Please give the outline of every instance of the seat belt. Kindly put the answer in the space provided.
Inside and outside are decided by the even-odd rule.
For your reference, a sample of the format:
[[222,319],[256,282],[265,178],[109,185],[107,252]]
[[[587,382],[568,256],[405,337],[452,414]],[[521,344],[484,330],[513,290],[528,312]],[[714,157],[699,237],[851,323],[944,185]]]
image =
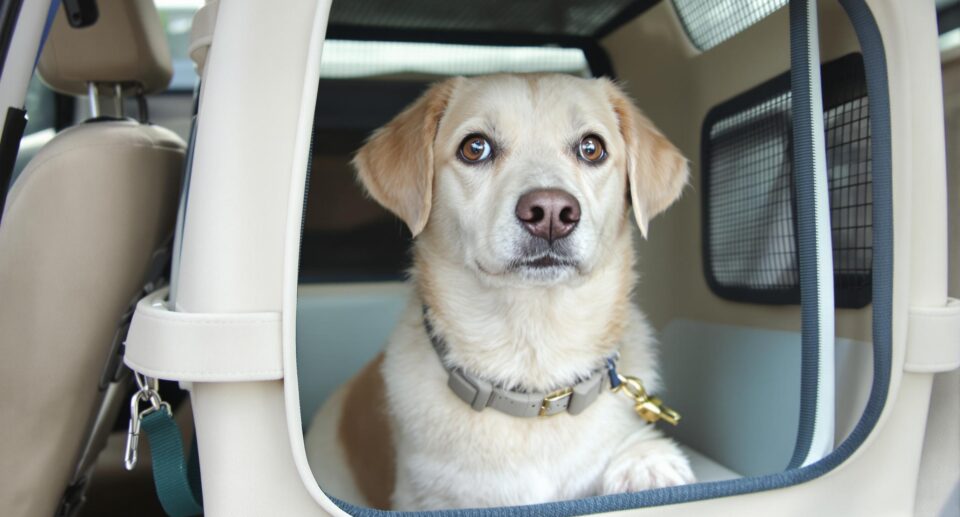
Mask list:
[[798,433],[793,456],[787,468],[797,468],[817,462],[833,450],[835,389],[834,344],[834,305],[833,265],[828,180],[825,150],[817,18],[817,2],[813,0],[790,0],[791,98],[793,159],[792,168],[796,196],[797,238],[801,300],[801,395]]

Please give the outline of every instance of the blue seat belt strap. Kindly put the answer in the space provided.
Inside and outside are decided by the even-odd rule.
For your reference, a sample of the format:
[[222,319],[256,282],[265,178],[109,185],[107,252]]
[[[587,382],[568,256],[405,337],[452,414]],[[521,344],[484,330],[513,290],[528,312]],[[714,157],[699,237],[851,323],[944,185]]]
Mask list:
[[199,515],[203,512],[196,439],[194,434],[192,450],[189,461],[185,459],[183,444],[179,428],[167,408],[146,414],[142,421],[142,431],[147,434],[152,461],[153,476],[158,497],[165,512],[172,517],[185,517]]

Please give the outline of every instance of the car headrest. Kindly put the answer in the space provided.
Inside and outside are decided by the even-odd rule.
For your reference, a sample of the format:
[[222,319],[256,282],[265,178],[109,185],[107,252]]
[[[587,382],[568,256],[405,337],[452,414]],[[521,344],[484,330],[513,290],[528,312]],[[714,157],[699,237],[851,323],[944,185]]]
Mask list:
[[77,29],[70,25],[62,8],[58,10],[38,64],[38,72],[45,83],[58,92],[71,95],[87,95],[89,82],[101,84],[122,84],[125,89],[142,88],[144,95],[166,90],[172,75],[172,64],[169,50],[159,15],[152,0],[98,0],[99,17],[92,25]]
[[192,22],[190,43],[188,49],[188,54],[195,64],[198,76],[202,78],[207,56],[212,43],[219,3],[219,0],[207,0],[206,4],[197,10],[195,14]]

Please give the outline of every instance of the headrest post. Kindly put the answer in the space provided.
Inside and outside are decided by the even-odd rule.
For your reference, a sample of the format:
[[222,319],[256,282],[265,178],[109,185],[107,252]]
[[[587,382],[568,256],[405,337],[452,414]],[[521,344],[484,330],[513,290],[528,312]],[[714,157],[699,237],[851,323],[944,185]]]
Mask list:
[[91,81],[88,85],[89,109],[91,118],[96,118],[100,116],[99,101],[99,95],[98,88],[96,83]]
[[114,102],[115,116],[119,118],[124,118],[124,109],[122,100],[123,88],[122,84],[118,83],[114,83],[114,95],[115,93]]
[[138,108],[139,114],[138,118],[140,122],[145,124],[149,122],[148,104],[142,87],[138,87],[136,91],[136,97]]

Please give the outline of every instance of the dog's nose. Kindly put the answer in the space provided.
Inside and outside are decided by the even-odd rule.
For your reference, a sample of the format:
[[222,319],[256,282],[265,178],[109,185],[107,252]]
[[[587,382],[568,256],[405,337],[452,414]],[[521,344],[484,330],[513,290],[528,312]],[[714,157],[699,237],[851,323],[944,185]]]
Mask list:
[[521,196],[516,206],[516,216],[531,235],[553,242],[566,236],[572,232],[580,220],[581,212],[579,203],[575,197],[564,190],[556,189],[539,189],[528,192]]

